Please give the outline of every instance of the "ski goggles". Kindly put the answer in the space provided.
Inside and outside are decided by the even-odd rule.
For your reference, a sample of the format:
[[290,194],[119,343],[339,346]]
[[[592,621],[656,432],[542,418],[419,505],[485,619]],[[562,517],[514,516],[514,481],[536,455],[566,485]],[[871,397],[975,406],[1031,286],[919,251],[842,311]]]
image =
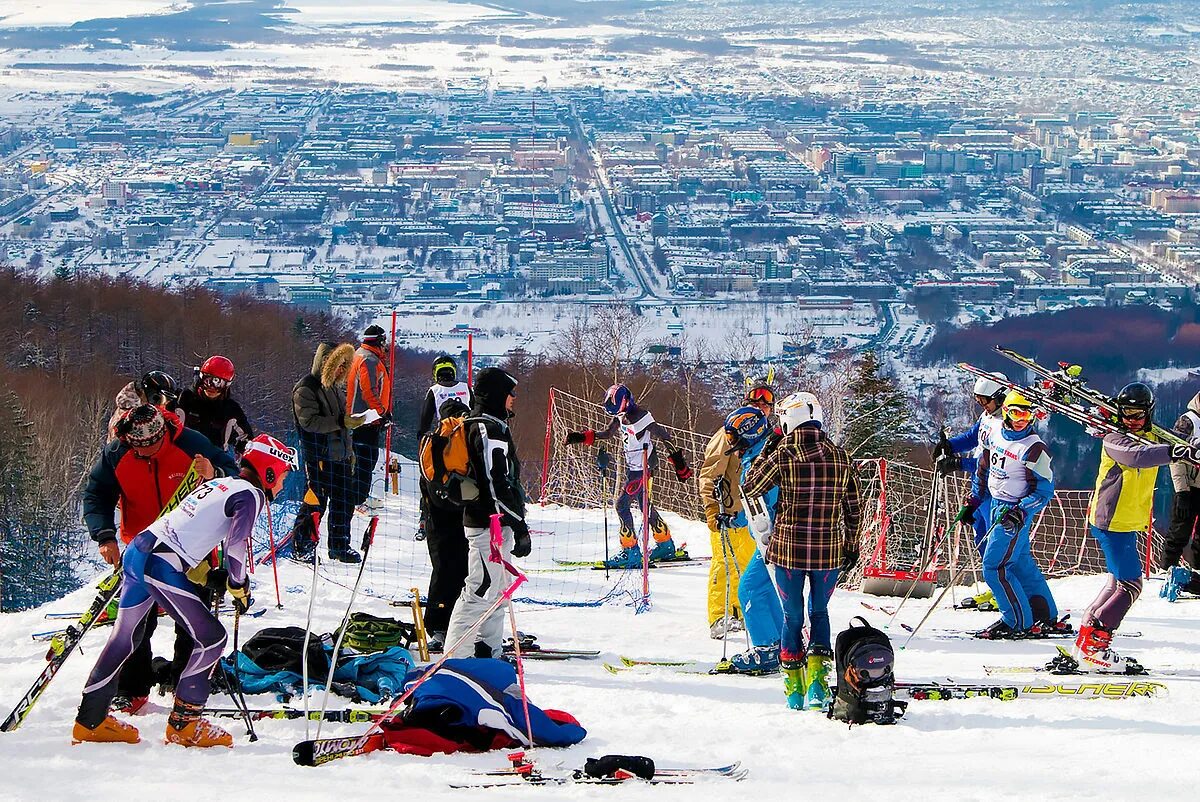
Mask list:
[[1008,406],[1004,408],[1004,414],[1007,419],[1017,422],[1027,422],[1032,420],[1035,416],[1034,412],[1030,407],[1016,406]]
[[201,386],[205,388],[219,391],[227,388],[231,385],[231,381],[218,377],[210,375],[203,375],[200,382]]
[[1134,420],[1145,420],[1148,414],[1146,410],[1142,409],[1128,408],[1119,409],[1119,417],[1123,419]]
[[745,400],[750,403],[761,403],[769,405],[774,405],[775,401],[775,393],[768,387],[755,387],[748,391]]

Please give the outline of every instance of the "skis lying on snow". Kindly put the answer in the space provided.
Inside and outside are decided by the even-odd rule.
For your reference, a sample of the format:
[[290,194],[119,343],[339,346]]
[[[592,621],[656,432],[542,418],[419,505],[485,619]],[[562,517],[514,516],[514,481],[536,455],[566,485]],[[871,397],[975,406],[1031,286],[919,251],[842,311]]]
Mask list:
[[757,671],[747,671],[733,670],[730,660],[714,662],[689,660],[643,659],[619,656],[620,666],[607,663],[603,664],[604,669],[610,673],[615,674],[642,669],[669,669],[677,673],[708,675],[751,676],[770,676],[778,673],[778,669]]
[[49,662],[35,681],[13,710],[0,726],[0,731],[8,732],[16,729],[21,725],[31,709],[47,686],[86,633],[96,622],[100,614],[107,606],[110,600],[118,593],[121,586],[121,576],[120,569],[116,569],[98,584],[99,591],[90,606],[79,619],[77,623],[54,637],[62,639],[56,646],[61,646],[61,650],[55,651],[55,645],[48,656]]
[[[520,638],[520,647],[522,659],[545,660],[587,659],[595,658],[600,654],[599,650],[584,650],[545,648],[538,644],[536,636],[526,633],[518,633]],[[504,654],[511,654],[515,653],[513,638],[505,638],[503,645]]]
[[[500,780],[486,780],[468,783],[453,783],[449,786],[454,789],[504,787],[531,785],[560,785],[589,784],[612,785],[630,783],[661,784],[691,784],[700,779],[724,778],[739,781],[749,774],[738,762],[724,766],[705,768],[658,768],[647,758],[615,756],[607,756],[597,761],[589,761],[585,768],[575,769],[565,776],[551,776],[544,773],[521,751],[508,755],[512,765],[503,770],[478,772],[476,776],[507,778]],[[608,761],[610,765],[599,769],[601,773],[597,776],[597,769],[603,761]]]
[[[234,718],[242,718],[247,712],[252,719],[269,719],[302,720],[306,718],[305,711],[301,709],[283,708],[250,709],[244,712],[241,708],[205,708],[202,713],[211,717]],[[310,710],[307,715],[307,720],[346,723],[362,723],[376,721],[388,712],[384,709],[349,709],[320,711]]]
[[1056,646],[1058,654],[1047,663],[1035,666],[983,666],[988,675],[1002,674],[1033,673],[1047,673],[1059,675],[1080,676],[1100,675],[1105,676],[1135,676],[1200,677],[1200,671],[1193,669],[1182,669],[1162,668],[1148,669],[1134,662],[1119,670],[1107,670],[1097,667],[1083,667],[1070,651],[1061,646]]
[[[703,564],[709,561],[708,558],[699,558],[683,557],[652,561],[648,564],[651,569]],[[555,559],[555,563],[565,569],[579,570],[583,569],[602,570],[606,569],[605,561],[575,561]],[[640,571],[642,567],[640,563],[632,566],[623,566],[617,567],[607,566],[607,570],[615,571],[632,570]]]
[[913,700],[951,700],[971,698],[989,698],[1004,701],[1032,698],[1062,698],[1085,699],[1097,698],[1116,699],[1146,697],[1164,697],[1169,694],[1166,684],[1145,681],[1125,682],[1105,681],[1068,684],[1046,683],[1013,683],[991,684],[987,683],[933,682],[896,683],[896,696]]

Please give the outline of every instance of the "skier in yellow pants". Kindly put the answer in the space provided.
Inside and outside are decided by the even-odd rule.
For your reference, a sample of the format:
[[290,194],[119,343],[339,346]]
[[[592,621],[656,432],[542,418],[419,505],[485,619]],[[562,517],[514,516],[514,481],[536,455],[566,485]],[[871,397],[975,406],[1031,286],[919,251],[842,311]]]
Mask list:
[[756,544],[745,525],[735,525],[734,518],[742,509],[740,486],[741,463],[740,458],[746,427],[767,428],[769,421],[758,409],[742,407],[730,414],[723,427],[710,438],[699,474],[699,489],[710,533],[713,557],[710,564],[708,598],[708,618],[711,638],[720,639],[728,632],[743,629],[742,614],[737,595],[739,578],[755,552]]

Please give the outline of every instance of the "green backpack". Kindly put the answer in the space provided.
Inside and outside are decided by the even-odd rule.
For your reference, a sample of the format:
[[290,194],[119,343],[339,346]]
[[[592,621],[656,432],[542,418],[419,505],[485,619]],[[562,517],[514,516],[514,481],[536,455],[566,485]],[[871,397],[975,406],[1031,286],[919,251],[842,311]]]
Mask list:
[[363,612],[355,612],[350,616],[341,645],[361,653],[379,652],[397,646],[412,648],[418,641],[416,629],[414,625],[395,619],[374,616]]

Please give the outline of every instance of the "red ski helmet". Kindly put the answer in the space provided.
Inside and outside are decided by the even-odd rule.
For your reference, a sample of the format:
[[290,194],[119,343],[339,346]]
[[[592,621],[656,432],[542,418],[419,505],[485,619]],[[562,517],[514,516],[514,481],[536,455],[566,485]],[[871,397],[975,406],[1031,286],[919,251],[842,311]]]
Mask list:
[[269,495],[286,472],[298,468],[298,463],[295,450],[270,435],[260,434],[249,442],[242,454],[241,460],[255,471]]
[[214,355],[205,360],[200,369],[201,376],[217,378],[227,383],[231,383],[234,379],[235,375],[235,369],[231,360],[224,356],[218,355]]

